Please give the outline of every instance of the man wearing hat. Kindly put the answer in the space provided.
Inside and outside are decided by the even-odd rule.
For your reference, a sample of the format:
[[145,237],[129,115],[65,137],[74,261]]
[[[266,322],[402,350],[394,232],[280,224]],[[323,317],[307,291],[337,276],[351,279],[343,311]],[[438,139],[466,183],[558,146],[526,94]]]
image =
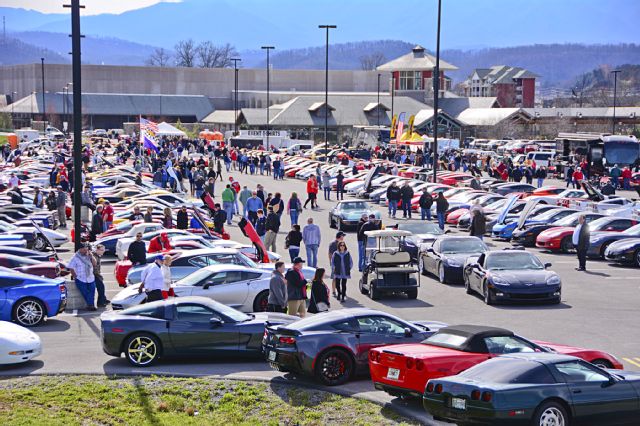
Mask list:
[[[345,233],[341,231],[340,231],[338,232],[337,232],[335,240],[330,243],[328,253],[329,263],[331,263],[331,261],[333,254],[337,251],[338,245],[339,243],[344,241]],[[335,298],[336,297],[337,297],[336,287],[336,283],[335,279],[333,280],[332,281],[332,292]]]
[[146,292],[146,302],[150,302],[159,300],[163,300],[162,293],[164,286],[164,276],[162,270],[162,266],[164,259],[164,255],[160,255],[155,258],[155,261],[147,266],[142,272],[141,277],[142,281],[138,291],[139,293]]
[[302,318],[306,316],[306,304],[307,294],[306,289],[307,281],[302,273],[302,269],[304,260],[299,257],[293,258],[293,267],[286,274],[284,278],[287,286],[287,299],[288,315],[296,315]]
[[365,223],[359,228],[357,238],[358,238],[359,254],[359,262],[358,264],[359,270],[361,273],[364,269],[366,262],[366,246],[367,236],[364,232],[377,230],[381,229],[381,223],[376,220],[376,216],[374,214],[370,214],[366,223]]
[[96,310],[94,303],[96,289],[94,272],[95,260],[89,253],[89,245],[85,243],[80,248],[74,255],[67,266],[74,281],[76,286],[82,295],[87,305],[87,310],[92,311]]

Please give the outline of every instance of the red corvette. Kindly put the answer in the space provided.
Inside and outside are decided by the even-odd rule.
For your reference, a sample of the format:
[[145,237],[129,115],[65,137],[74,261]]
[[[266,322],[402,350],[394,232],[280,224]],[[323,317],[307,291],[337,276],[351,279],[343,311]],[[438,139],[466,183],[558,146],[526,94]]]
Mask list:
[[538,341],[531,341],[516,335],[511,331],[505,329],[472,325],[460,325],[442,328],[421,343],[385,346],[371,349],[369,353],[370,372],[375,388],[396,396],[411,396],[422,397],[428,380],[454,375],[486,360],[504,354],[526,352],[554,352],[576,356],[601,367],[623,369],[622,364],[613,356],[605,352]]
[[46,277],[47,278],[55,278],[68,275],[69,271],[64,263],[55,261],[49,261],[45,262],[24,257],[8,254],[0,254],[0,266],[15,270],[22,273]]
[[460,217],[469,212],[469,210],[465,208],[460,208],[455,210],[447,215],[446,216],[446,223],[452,225],[457,225],[460,218]]
[[[555,227],[542,231],[536,239],[536,246],[542,248],[553,251],[558,251],[567,252],[573,249],[572,236],[576,226],[568,226],[566,227]],[[589,223],[589,228],[591,232],[597,232],[601,231],[612,232],[621,232],[637,224],[636,220],[629,219],[618,217],[602,217]]]
[[451,174],[441,175],[436,178],[438,182],[446,185],[455,186],[460,186],[473,179],[472,175],[465,173],[460,173],[456,172]]

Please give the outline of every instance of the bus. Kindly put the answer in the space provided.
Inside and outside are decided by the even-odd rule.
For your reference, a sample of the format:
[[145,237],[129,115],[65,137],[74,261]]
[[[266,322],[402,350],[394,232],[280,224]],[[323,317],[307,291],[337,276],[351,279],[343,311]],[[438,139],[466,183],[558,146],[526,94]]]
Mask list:
[[556,151],[562,160],[567,161],[572,161],[577,157],[586,157],[588,163],[590,168],[590,174],[597,175],[603,174],[605,167],[611,167],[616,164],[621,167],[634,165],[640,159],[640,142],[633,136],[626,136],[584,132],[586,133],[560,133],[556,139]]

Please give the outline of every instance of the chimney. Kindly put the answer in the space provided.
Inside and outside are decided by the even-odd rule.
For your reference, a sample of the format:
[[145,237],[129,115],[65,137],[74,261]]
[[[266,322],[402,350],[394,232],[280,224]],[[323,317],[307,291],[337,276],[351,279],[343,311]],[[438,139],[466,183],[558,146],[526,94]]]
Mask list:
[[423,58],[424,56],[425,48],[419,45],[417,45],[412,49],[413,55],[416,58]]

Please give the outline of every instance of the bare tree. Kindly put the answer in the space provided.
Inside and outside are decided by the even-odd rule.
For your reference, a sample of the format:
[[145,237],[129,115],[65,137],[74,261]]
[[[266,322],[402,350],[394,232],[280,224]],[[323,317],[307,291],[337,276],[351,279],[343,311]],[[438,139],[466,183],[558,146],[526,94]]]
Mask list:
[[197,49],[197,54],[200,61],[200,66],[204,68],[223,68],[231,66],[231,61],[230,59],[238,54],[234,47],[228,43],[224,45],[217,46],[209,41],[201,42]]
[[170,60],[171,56],[169,52],[163,48],[156,48],[145,62],[149,66],[155,66],[164,67],[168,65]]
[[361,69],[364,70],[375,70],[379,66],[386,62],[385,56],[381,52],[377,52],[369,55],[365,55],[360,57]]
[[176,65],[182,67],[194,67],[197,53],[197,48],[194,41],[191,39],[186,40],[181,40],[175,45]]

